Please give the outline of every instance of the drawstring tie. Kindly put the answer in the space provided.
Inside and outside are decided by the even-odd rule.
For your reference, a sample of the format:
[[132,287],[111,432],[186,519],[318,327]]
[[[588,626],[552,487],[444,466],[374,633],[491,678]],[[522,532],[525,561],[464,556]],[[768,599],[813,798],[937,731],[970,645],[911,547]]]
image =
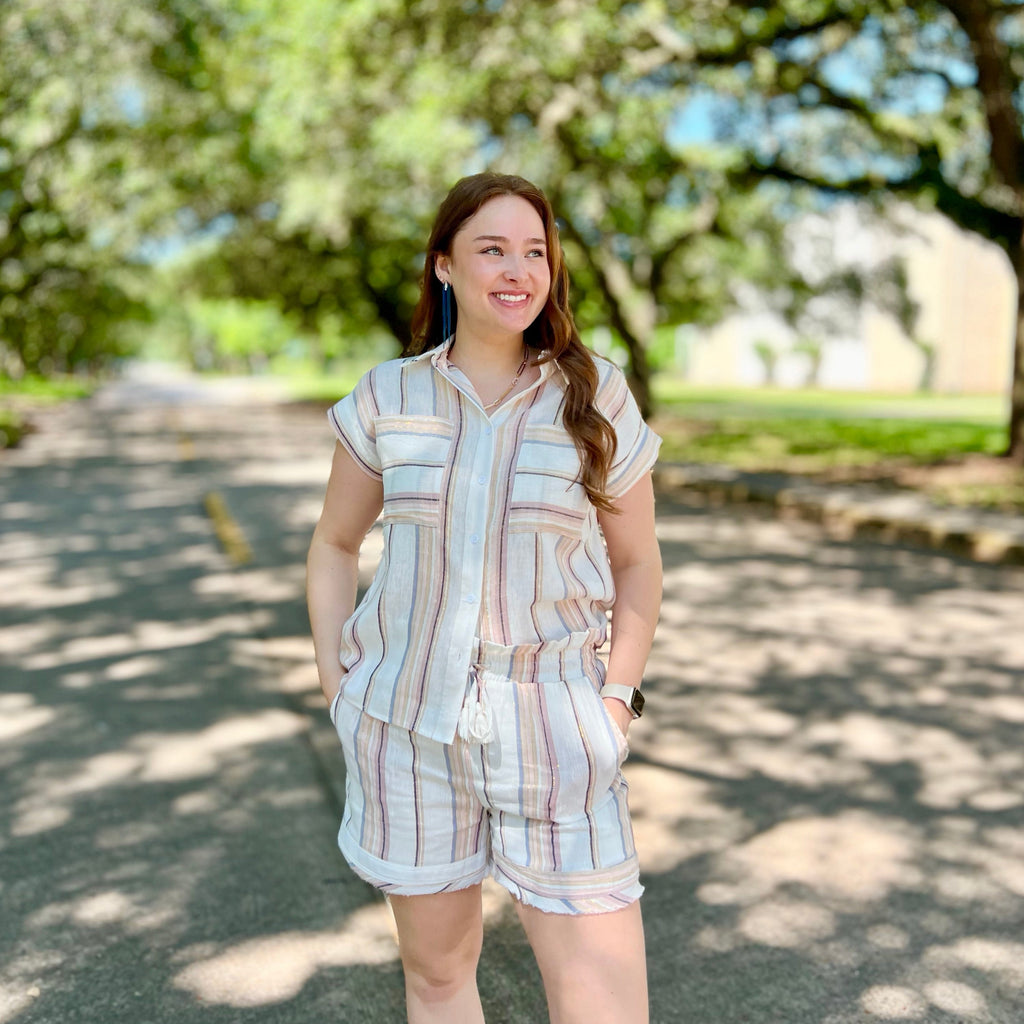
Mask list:
[[491,710],[479,672],[479,667],[474,665],[471,670],[471,685],[463,704],[459,719],[458,734],[465,742],[472,743],[487,744],[493,741],[494,737]]

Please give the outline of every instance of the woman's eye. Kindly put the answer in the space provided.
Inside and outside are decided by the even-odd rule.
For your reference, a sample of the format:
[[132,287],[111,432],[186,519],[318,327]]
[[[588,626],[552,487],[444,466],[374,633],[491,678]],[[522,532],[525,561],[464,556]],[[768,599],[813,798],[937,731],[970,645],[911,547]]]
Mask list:
[[535,249],[530,252],[530,255],[539,257],[544,258],[546,254],[543,250]]
[[483,250],[483,253],[490,254],[501,255],[501,249],[497,246],[490,246]]

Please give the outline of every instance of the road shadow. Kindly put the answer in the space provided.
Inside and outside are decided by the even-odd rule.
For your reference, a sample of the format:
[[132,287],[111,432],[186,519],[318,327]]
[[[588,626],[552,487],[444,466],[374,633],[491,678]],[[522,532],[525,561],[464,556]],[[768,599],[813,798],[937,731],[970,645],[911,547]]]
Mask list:
[[[322,497],[333,442],[318,410],[271,407],[76,404],[62,408],[0,468],[1,808],[0,1022],[402,1021],[401,977],[387,911],[377,895],[348,872],[335,847],[343,768],[316,687],[303,600],[303,557]],[[756,512],[688,507],[662,499],[658,514],[666,567],[666,604],[647,683],[649,714],[633,729],[627,773],[644,873],[653,1021],[719,1024],[849,1024],[871,1020],[1019,1022],[1024,971],[1024,760],[1016,737],[1024,717],[1024,645],[1019,629],[1022,574],[905,548],[831,541],[811,525],[780,523]],[[507,898],[489,889],[481,985],[490,1024],[529,1024],[546,1019],[536,970]],[[219,547],[202,504],[216,489],[244,531],[253,559],[233,566]],[[372,538],[362,570],[372,571]]]

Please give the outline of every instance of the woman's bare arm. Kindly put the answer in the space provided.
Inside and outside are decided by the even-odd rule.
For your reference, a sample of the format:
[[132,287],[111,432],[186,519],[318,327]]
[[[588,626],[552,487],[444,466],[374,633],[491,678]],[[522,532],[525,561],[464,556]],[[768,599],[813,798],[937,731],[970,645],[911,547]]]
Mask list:
[[342,629],[355,607],[358,585],[358,562],[361,543],[380,512],[383,501],[383,485],[363,471],[340,443],[336,444],[323,510],[313,535],[307,558],[307,601],[320,685],[328,702],[336,695],[342,673],[338,658]]
[[[599,512],[598,517],[607,545],[616,595],[612,611],[611,642],[606,681],[633,687],[640,687],[658,619],[662,593],[662,566],[660,550],[655,533],[654,496],[652,478],[649,472],[615,503],[618,514]],[[606,698],[609,709],[625,732],[633,718],[625,703],[614,698]]]

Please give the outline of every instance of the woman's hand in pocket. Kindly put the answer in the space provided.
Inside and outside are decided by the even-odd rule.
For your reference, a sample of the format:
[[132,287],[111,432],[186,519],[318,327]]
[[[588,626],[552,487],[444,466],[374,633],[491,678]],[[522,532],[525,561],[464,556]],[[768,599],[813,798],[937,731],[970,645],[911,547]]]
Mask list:
[[624,702],[614,697],[606,697],[602,699],[610,716],[625,738],[628,734],[628,730],[633,718],[632,712]]
[[332,672],[328,673],[321,671],[319,673],[320,686],[325,700],[329,706],[333,703],[343,684],[346,671],[335,666]]

